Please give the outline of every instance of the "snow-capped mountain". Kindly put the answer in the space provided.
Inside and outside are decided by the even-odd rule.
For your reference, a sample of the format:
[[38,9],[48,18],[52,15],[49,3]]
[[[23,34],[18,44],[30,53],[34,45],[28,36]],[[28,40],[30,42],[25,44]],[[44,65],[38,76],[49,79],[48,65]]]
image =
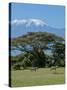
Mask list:
[[27,19],[17,20],[18,19],[14,20],[11,22],[11,24],[16,25],[21,25],[19,24],[24,25],[25,23],[26,27],[32,26],[30,25],[32,24],[36,26],[44,26],[46,24],[43,20],[37,19]]
[[63,29],[65,28],[57,29],[59,28],[54,28],[48,25],[45,21],[38,19],[23,19],[19,20],[18,19],[11,21],[11,38],[17,37],[27,33],[28,32],[36,32],[40,31],[41,32],[46,32],[53,33],[59,36],[64,37],[65,30]]

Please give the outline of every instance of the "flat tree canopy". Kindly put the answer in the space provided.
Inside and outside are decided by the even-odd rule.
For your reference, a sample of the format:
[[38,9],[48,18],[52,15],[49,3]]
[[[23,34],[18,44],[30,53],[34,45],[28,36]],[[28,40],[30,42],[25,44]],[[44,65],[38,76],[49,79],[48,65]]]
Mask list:
[[65,40],[61,37],[55,35],[51,33],[43,32],[29,32],[25,35],[23,35],[19,37],[12,39],[11,40],[11,46],[13,46],[19,48],[19,50],[23,50],[25,49],[22,49],[26,47],[27,49],[35,47],[39,47],[44,49],[47,44],[52,44],[52,43],[61,41],[61,42]]

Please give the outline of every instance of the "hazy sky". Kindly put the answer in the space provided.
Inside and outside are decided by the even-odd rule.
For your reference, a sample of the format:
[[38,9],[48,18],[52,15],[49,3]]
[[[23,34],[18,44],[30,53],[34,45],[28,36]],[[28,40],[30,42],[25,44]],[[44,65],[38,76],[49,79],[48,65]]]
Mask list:
[[65,14],[65,7],[64,6],[52,5],[44,5],[40,4],[42,5],[38,4],[31,4],[17,3],[12,3],[11,8],[11,18],[12,20],[19,19],[27,19],[31,18],[40,19],[44,20],[48,25],[56,28],[64,28],[64,24]]

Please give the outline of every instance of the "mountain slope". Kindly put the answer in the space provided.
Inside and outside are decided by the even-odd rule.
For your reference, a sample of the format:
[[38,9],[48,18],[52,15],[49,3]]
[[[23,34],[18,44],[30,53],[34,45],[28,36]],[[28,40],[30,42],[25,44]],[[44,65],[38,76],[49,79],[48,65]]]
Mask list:
[[57,28],[50,27],[46,22],[45,24],[45,21],[38,19],[22,19],[20,20],[13,20],[11,23],[11,38],[17,37],[27,33],[28,32],[46,32],[53,33],[59,36],[64,37],[65,36],[65,32],[64,28],[59,29]]

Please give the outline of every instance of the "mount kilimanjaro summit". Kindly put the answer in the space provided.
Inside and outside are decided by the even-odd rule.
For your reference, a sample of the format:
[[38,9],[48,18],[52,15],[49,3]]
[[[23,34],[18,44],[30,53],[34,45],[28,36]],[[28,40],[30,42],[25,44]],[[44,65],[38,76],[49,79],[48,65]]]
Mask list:
[[11,23],[11,38],[15,38],[22,35],[26,34],[28,32],[47,32],[55,34],[58,36],[60,36],[64,38],[65,33],[65,29],[63,28],[54,28],[47,24],[44,20],[36,19],[15,19],[17,20],[12,20]]

